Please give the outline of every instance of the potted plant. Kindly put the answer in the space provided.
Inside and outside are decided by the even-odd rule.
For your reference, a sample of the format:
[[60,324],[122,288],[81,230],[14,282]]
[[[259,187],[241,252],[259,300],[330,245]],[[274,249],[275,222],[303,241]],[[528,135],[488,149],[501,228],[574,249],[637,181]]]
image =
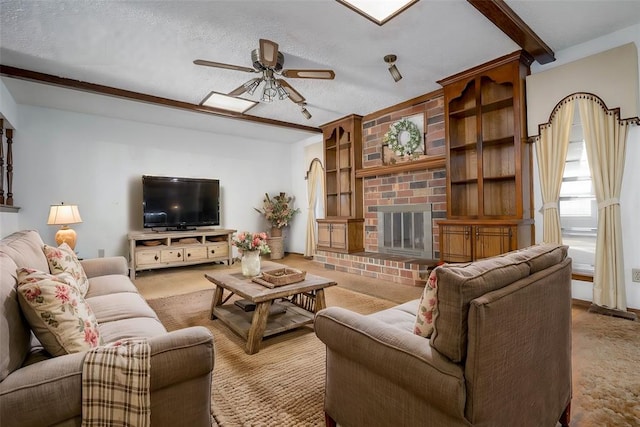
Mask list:
[[271,226],[270,237],[282,237],[282,228],[287,226],[294,216],[296,214],[300,212],[300,209],[294,208],[292,207],[293,197],[287,196],[285,192],[280,192],[279,195],[271,197],[266,193],[263,202],[263,209],[253,208],[258,212],[264,215]]

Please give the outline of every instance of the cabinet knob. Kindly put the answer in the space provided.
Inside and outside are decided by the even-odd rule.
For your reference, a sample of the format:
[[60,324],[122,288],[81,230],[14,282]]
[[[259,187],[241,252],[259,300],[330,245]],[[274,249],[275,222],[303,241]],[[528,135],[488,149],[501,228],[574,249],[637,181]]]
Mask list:
[[[187,253],[187,257],[190,257],[191,255],[191,253]],[[178,255],[179,257],[179,254]]]
[[211,254],[215,254],[215,250],[213,248],[211,251]]
[[157,261],[159,258],[156,254],[154,257],[154,261],[155,259]]
[[177,257],[180,258],[181,256],[181,254],[179,253],[177,253]]

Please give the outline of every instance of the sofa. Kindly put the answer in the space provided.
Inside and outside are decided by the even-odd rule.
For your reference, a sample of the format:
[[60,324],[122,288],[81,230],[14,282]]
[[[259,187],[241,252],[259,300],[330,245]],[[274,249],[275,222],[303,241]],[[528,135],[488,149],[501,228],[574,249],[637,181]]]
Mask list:
[[[146,337],[150,348],[150,386],[151,424],[155,426],[211,426],[211,385],[214,360],[214,342],[210,331],[203,327],[194,327],[168,332],[129,279],[127,261],[122,257],[107,257],[80,261],[88,279],[88,288],[85,298],[95,317],[103,344],[134,337]],[[52,425],[59,426],[81,426],[82,404],[81,398],[83,362],[86,351],[61,355],[54,357],[46,351],[34,335],[19,303],[17,284],[17,270],[24,267],[45,272],[49,271],[48,261],[43,251],[44,244],[38,232],[31,230],[14,233],[0,240],[0,423],[3,427]]]
[[558,245],[537,245],[522,250],[466,264],[454,264],[437,267],[431,274],[438,285],[432,290],[436,298],[432,314],[433,330],[428,338],[416,334],[418,314],[424,299],[412,301],[369,315],[362,315],[337,307],[330,307],[317,313],[315,320],[315,333],[326,345],[325,418],[328,426],[356,427],[361,426],[544,426],[568,425],[571,396],[571,259],[567,257],[567,247]]

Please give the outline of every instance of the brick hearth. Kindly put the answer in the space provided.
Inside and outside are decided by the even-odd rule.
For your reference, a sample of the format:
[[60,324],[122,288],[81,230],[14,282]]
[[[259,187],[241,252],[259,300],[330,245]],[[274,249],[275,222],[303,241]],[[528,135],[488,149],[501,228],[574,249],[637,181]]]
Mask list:
[[325,268],[393,282],[405,285],[418,286],[424,286],[430,271],[436,264],[437,260],[431,260],[405,257],[396,255],[367,252],[347,254],[323,251],[317,251],[314,257],[314,261],[320,264]]

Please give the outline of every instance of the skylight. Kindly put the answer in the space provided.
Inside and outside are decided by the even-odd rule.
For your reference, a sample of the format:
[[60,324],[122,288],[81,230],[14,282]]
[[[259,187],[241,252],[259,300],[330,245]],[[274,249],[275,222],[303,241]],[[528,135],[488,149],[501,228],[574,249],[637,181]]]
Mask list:
[[366,0],[337,0],[338,2],[343,4],[358,13],[371,20],[379,25],[382,25],[412,5],[419,0],[382,0],[378,1]]

